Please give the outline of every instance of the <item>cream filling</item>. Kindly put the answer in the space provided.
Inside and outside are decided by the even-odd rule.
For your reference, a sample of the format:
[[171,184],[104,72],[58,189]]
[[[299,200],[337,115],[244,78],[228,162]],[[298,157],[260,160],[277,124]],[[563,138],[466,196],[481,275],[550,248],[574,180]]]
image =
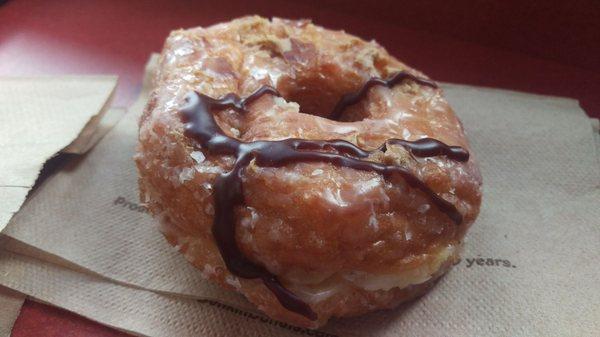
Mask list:
[[434,255],[424,263],[414,268],[400,271],[400,272],[385,274],[376,274],[361,272],[352,272],[341,275],[344,279],[357,286],[368,291],[375,291],[382,290],[387,291],[393,288],[404,288],[411,285],[421,284],[427,281],[441,268],[442,264],[454,255],[455,251],[455,246],[447,246]]
[[439,271],[443,264],[454,257],[458,253],[458,249],[455,245],[450,245],[441,249],[436,254],[429,254],[419,266],[393,273],[381,274],[376,274],[358,271],[342,273],[337,273],[326,280],[316,285],[305,285],[297,284],[290,285],[294,292],[307,302],[312,303],[319,303],[351,286],[358,287],[368,291],[388,291],[394,288],[402,288],[427,282]]

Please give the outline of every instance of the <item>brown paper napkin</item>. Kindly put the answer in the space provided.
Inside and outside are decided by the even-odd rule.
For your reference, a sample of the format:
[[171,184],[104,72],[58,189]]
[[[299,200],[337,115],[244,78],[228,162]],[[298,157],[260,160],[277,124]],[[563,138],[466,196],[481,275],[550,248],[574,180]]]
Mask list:
[[0,231],[4,228],[14,213],[18,210],[35,181],[44,162],[66,146],[70,153],[83,153],[93,145],[94,135],[99,136],[96,132],[98,124],[107,108],[108,103],[116,84],[116,76],[72,76],[66,77],[31,78],[0,78],[0,164]]
[[[177,336],[197,335],[199,331],[205,331],[213,325],[219,328],[206,335],[217,336],[246,335],[247,331],[259,330],[261,336],[276,336],[301,335],[328,335],[323,330],[315,332],[297,328],[270,320],[252,310],[245,310],[238,307],[222,305],[215,302],[197,302],[172,298],[168,296],[153,295],[138,289],[116,285],[97,277],[80,274],[73,270],[50,264],[21,255],[8,253],[0,253],[0,270],[16,275],[26,272],[28,277],[19,277],[5,278],[3,282],[17,289],[24,289],[37,300],[53,304],[113,327],[136,334]],[[31,256],[52,261],[59,264],[68,264],[68,262],[48,255],[32,247],[25,246],[7,237],[0,238],[0,246],[21,251]],[[7,327],[1,323],[9,321],[11,325],[17,314],[23,299],[22,295],[15,293],[9,297],[3,297],[0,290],[0,304],[8,303],[11,310],[0,312],[0,327]],[[361,330],[351,335],[361,336],[363,332],[370,336],[367,324]],[[597,120],[592,120],[595,136],[599,136]],[[180,301],[187,303],[191,307],[179,306],[175,309],[173,304]],[[69,285],[67,295],[60,296],[65,285]],[[206,326],[206,320],[218,323]],[[372,324],[376,324],[380,321],[370,319]],[[174,317],[165,322],[163,317]],[[10,331],[5,329],[6,336],[10,336]],[[95,284],[95,289],[91,289],[90,284]],[[146,311],[138,308],[153,308]],[[78,268],[71,264],[70,268]],[[338,325],[345,323],[343,319]],[[332,331],[329,335],[336,335]],[[116,300],[108,301],[107,298]]]
[[104,110],[100,113],[92,118],[86,125],[77,138],[61,151],[62,153],[83,154],[87,152],[105,136],[117,123],[125,114],[126,110],[125,108],[112,108]]
[[[592,336],[599,330],[600,270],[593,267],[600,256],[600,234],[599,227],[600,175],[595,143],[588,119],[575,101],[561,98],[531,95],[507,91],[445,84],[446,95],[463,121],[472,143],[473,151],[481,164],[485,184],[484,204],[481,215],[468,236],[463,261],[426,296],[402,309],[374,313],[356,318],[333,321],[326,329],[339,335],[360,336],[507,336]],[[27,202],[6,229],[5,234],[104,279],[118,282],[120,289],[150,290],[190,297],[214,299],[245,310],[251,307],[238,296],[223,291],[202,280],[197,272],[166,244],[137,200],[136,174],[132,159],[136,133],[136,120],[146,99],[142,98],[131,111],[84,159],[70,165],[46,181]],[[202,318],[202,327],[222,333],[221,322]],[[264,330],[243,330],[243,335],[262,335]],[[40,287],[45,296],[55,298],[53,290]],[[123,297],[113,299],[122,304],[129,300]]]

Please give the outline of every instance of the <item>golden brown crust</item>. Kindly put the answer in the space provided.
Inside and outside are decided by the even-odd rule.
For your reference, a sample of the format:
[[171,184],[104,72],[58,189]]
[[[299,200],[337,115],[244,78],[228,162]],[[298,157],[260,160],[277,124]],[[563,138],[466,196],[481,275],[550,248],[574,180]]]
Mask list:
[[285,99],[266,96],[253,103],[246,115],[227,110],[215,113],[217,121],[226,134],[244,141],[273,140],[293,137],[311,139],[345,139],[367,149],[375,148],[390,138],[413,140],[425,137],[435,138],[451,145],[469,147],[461,125],[439,90],[408,82],[390,89],[372,88],[366,100],[348,109],[342,122],[324,118],[342,94],[358,89],[370,76],[385,77],[399,69],[423,76],[395,59],[374,42],[367,42],[342,32],[326,30],[307,22],[247,17],[216,26],[173,32],[166,42],[156,79],[156,86],[140,122],[140,141],[136,161],[140,175],[141,198],[161,223],[163,234],[208,278],[230,289],[236,289],[272,317],[311,327],[322,324],[331,316],[345,316],[393,306],[423,291],[457,258],[462,238],[478,214],[481,197],[481,178],[475,161],[460,163],[441,157],[422,159],[412,157],[404,148],[393,146],[386,152],[372,155],[370,160],[401,165],[408,168],[438,194],[455,205],[465,218],[460,228],[433,206],[426,195],[409,187],[400,177],[390,182],[371,172],[362,172],[320,163],[299,163],[280,168],[267,168],[251,164],[244,173],[245,206],[237,209],[237,243],[246,255],[272,272],[288,287],[305,298],[320,317],[316,323],[284,309],[260,281],[236,278],[226,270],[211,234],[213,213],[212,184],[217,174],[231,170],[234,158],[214,155],[195,147],[182,133],[183,127],[177,113],[187,92],[194,90],[213,97],[219,97],[231,92],[244,96],[265,84],[277,87]]

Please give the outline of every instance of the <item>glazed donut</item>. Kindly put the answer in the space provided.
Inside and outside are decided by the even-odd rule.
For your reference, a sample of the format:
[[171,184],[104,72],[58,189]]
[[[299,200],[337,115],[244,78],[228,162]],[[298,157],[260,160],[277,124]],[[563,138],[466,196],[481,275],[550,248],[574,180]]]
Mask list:
[[478,215],[481,199],[481,177],[460,124],[436,83],[389,55],[381,46],[339,31],[328,30],[305,21],[246,17],[213,26],[172,32],[163,49],[153,91],[140,122],[137,158],[141,199],[160,224],[161,232],[204,276],[226,288],[236,290],[271,317],[310,328],[321,326],[331,317],[349,316],[394,306],[422,294],[457,261],[465,233]]

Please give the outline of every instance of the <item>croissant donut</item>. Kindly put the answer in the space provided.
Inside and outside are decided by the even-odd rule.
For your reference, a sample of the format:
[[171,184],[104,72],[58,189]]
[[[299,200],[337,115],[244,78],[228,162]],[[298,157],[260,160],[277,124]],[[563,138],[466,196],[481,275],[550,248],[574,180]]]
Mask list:
[[464,235],[477,216],[481,200],[481,176],[472,157],[461,125],[436,84],[419,72],[396,60],[375,42],[367,42],[343,32],[324,29],[309,22],[247,17],[214,26],[173,32],[166,41],[155,80],[155,88],[140,121],[139,144],[136,158],[142,200],[160,223],[165,237],[207,278],[229,289],[236,290],[271,317],[310,328],[321,326],[332,316],[341,317],[392,307],[422,294],[457,261]]

